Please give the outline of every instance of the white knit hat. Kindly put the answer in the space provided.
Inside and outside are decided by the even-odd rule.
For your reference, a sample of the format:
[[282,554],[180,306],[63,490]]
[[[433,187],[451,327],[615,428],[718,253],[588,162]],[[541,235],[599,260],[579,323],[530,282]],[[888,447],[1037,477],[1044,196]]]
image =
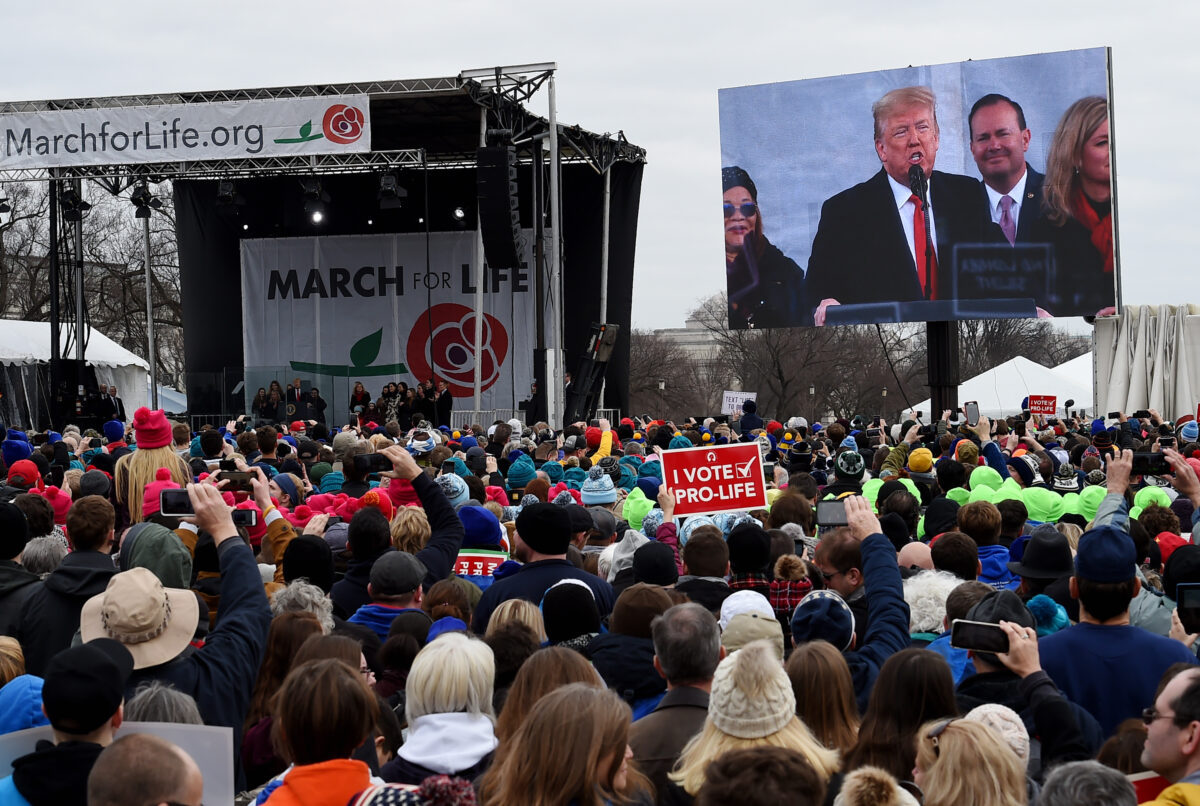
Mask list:
[[1017,755],[1023,763],[1028,763],[1030,751],[1030,739],[1027,729],[1018,713],[1006,706],[994,703],[988,703],[976,707],[966,714],[965,719],[982,723],[993,730]]
[[728,626],[733,617],[743,613],[758,613],[771,618],[775,617],[774,609],[767,598],[758,592],[749,590],[735,591],[723,600],[718,621],[720,629],[724,631]]
[[758,640],[748,644],[740,650],[728,656],[719,665],[713,679],[708,717],[716,728],[731,736],[744,739],[760,739],[776,733],[795,718],[796,703],[789,679],[770,642],[766,640]]

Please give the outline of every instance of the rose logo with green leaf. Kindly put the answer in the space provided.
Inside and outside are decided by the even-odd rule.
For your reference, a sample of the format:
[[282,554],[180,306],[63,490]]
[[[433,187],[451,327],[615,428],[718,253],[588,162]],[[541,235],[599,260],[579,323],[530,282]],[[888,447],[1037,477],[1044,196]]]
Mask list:
[[358,340],[350,349],[350,365],[323,364],[297,361],[290,362],[292,370],[339,377],[393,375],[408,374],[407,365],[401,362],[378,365],[371,365],[379,355],[382,344],[382,327],[372,333]]
[[313,121],[309,120],[299,127],[297,136],[273,139],[275,144],[294,144],[307,142],[324,138],[334,143],[344,145],[355,142],[362,136],[366,123],[364,112],[356,107],[344,104],[332,104],[324,113],[321,131],[313,132]]

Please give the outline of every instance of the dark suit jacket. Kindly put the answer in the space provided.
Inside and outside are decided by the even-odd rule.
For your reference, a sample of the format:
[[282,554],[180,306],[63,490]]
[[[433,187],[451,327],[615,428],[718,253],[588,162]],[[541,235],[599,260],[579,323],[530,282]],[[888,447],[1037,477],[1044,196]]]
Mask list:
[[632,724],[629,739],[638,767],[652,782],[660,798],[667,788],[667,777],[687,742],[703,728],[710,698],[707,692],[691,686],[684,686],[668,691],[654,711]]
[[112,404],[115,411],[115,418],[121,422],[126,422],[126,413],[121,398],[117,397],[112,398]]
[[[807,296],[812,306],[829,297],[843,304],[924,300],[917,275],[914,257],[909,250],[887,174],[881,169],[875,176],[828,199],[824,204],[808,267]],[[986,203],[981,200],[981,184],[973,178],[933,171],[930,178],[931,198],[937,241],[938,287],[949,288],[953,249],[955,243],[978,243],[987,240],[986,226],[991,224]],[[923,237],[917,233],[918,248]]]
[[[1043,226],[1038,221],[1044,218],[1042,210],[1042,195],[1044,176],[1026,163],[1027,179],[1018,215],[1016,234],[1016,243],[1032,243],[1041,242],[1042,237],[1039,232]],[[1008,242],[998,225],[990,221],[990,198],[985,187],[980,183],[980,189],[992,231],[988,240]]]

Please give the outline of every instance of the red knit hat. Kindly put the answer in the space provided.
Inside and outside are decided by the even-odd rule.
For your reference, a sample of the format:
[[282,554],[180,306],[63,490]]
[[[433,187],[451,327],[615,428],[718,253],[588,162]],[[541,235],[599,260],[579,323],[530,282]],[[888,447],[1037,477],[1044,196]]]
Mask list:
[[145,407],[140,407],[135,411],[133,423],[137,446],[142,449],[150,449],[164,447],[169,445],[173,442],[172,427],[166,418],[163,409],[152,411]]
[[68,511],[72,502],[69,489],[61,489],[55,486],[48,486],[41,494],[51,505],[54,511],[54,522],[58,525],[65,525]]
[[587,428],[585,432],[586,442],[589,449],[594,450],[600,447],[603,433],[599,427],[592,426]]
[[302,530],[306,527],[308,523],[312,518],[317,513],[304,503],[295,508],[295,510],[285,515],[285,519],[295,527]]
[[256,550],[260,548],[262,540],[266,533],[267,527],[262,514],[255,503],[251,499],[238,504],[236,508],[258,512],[257,525],[253,527],[246,527],[247,533],[251,544]]
[[28,459],[22,459],[13,463],[9,469],[7,478],[10,485],[40,491],[45,488],[44,481],[35,463]]
[[[156,472],[156,480],[146,485],[143,496],[142,517],[160,511],[160,494],[163,489],[179,489],[181,485],[171,480],[170,470],[166,468],[159,468]],[[138,411],[148,411],[143,408]]]
[[1168,531],[1165,531],[1158,534],[1155,538],[1160,550],[1162,561],[1165,565],[1168,560],[1175,550],[1182,546],[1191,545],[1188,541],[1178,535]]
[[368,506],[372,506],[380,510],[390,522],[394,514],[394,506],[392,501],[388,496],[377,489],[372,489],[358,499],[360,504],[359,509]]

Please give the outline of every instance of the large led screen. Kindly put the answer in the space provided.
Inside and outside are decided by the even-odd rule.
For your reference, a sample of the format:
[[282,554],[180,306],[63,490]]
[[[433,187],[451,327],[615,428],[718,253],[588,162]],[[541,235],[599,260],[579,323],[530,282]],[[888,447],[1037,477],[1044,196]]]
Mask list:
[[1114,162],[1111,148],[1109,50],[1099,48],[721,89],[719,93],[725,257],[730,328],[745,328],[1047,316],[1105,315],[1115,306],[1118,271]]

